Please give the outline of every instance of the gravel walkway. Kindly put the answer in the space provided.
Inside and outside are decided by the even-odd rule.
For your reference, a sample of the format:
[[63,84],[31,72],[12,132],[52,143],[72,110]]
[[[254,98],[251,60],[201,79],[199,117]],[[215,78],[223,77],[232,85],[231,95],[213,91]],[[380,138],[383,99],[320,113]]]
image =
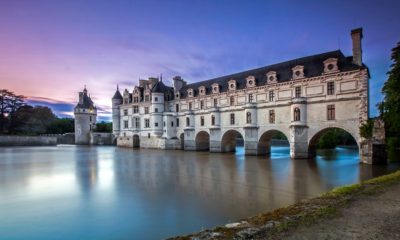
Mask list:
[[384,193],[379,194],[359,199],[353,202],[346,207],[339,210],[339,216],[334,218],[321,220],[319,223],[309,226],[302,226],[291,232],[282,234],[279,238],[286,239],[343,239],[380,239],[384,240],[393,239],[400,239],[400,184],[397,184],[384,190]]

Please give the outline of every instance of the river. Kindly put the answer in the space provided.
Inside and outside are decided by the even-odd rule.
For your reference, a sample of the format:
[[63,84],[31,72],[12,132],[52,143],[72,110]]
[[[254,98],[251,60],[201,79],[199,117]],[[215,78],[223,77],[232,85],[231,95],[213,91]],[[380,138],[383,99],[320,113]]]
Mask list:
[[143,149],[137,150],[112,147],[91,147],[60,145],[56,147],[26,147],[0,148],[0,239],[157,239],[186,234],[241,219],[293,203],[299,200],[316,196],[337,186],[354,183],[395,170],[398,165],[372,166],[359,164],[358,148],[346,147],[338,147],[333,150],[319,151],[315,160],[290,160],[288,146],[273,146],[270,158],[265,157],[245,156],[242,148],[238,148],[236,153],[217,153]]

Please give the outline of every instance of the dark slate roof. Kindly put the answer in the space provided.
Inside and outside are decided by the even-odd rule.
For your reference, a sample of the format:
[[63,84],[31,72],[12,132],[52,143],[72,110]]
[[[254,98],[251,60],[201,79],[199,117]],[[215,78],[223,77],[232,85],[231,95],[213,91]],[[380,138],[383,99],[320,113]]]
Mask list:
[[117,89],[112,99],[118,99],[122,100],[123,98],[119,90]]
[[305,57],[267,66],[233,74],[195,83],[189,84],[183,87],[180,91],[181,98],[185,98],[187,95],[187,90],[191,88],[194,90],[194,96],[198,96],[198,89],[201,85],[206,87],[206,94],[211,93],[211,85],[214,83],[218,83],[220,87],[220,92],[224,92],[228,91],[228,81],[232,79],[236,80],[237,84],[237,89],[244,89],[246,86],[246,78],[251,75],[255,76],[257,86],[265,85],[267,80],[266,74],[270,71],[275,71],[277,74],[277,79],[278,83],[292,80],[292,68],[298,65],[304,66],[304,75],[306,78],[320,76],[324,70],[324,66],[323,62],[329,58],[337,58],[339,70],[344,72],[347,71],[356,70],[362,68],[366,68],[365,66],[361,67],[352,63],[351,58],[346,58],[340,50],[333,51],[324,53]]
[[95,107],[93,102],[89,96],[88,96],[86,92],[83,92],[83,102],[81,105],[78,101],[78,103],[75,108],[87,108],[96,109],[96,107]]
[[170,90],[170,87],[165,86],[165,84],[161,81],[157,81],[157,82],[152,89],[151,92],[158,93],[164,93]]

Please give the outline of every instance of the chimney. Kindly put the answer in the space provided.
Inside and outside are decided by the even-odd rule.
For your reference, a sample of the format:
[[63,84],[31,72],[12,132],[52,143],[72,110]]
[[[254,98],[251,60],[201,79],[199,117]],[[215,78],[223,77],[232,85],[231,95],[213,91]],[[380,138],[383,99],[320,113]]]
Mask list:
[[83,104],[83,92],[79,92],[79,104]]
[[361,39],[363,38],[362,29],[363,28],[359,28],[351,30],[352,45],[353,57],[353,63],[359,66],[362,66],[362,54]]

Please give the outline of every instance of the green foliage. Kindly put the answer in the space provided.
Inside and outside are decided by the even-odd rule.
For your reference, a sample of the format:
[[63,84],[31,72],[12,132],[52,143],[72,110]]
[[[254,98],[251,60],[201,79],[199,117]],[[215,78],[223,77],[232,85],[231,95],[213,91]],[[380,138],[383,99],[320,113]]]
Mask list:
[[399,149],[400,143],[400,138],[398,137],[391,137],[387,138],[387,148],[388,158],[389,162],[399,162],[400,160],[399,155],[400,157],[400,147]]
[[47,128],[46,133],[49,134],[61,134],[74,132],[74,119],[70,118],[55,118],[57,119],[53,120]]
[[9,134],[28,135],[37,135],[46,133],[48,128],[51,124],[51,123],[57,119],[50,108],[41,106],[37,106],[33,107],[28,105],[25,105],[18,108],[15,112],[11,114],[12,121],[9,128]]
[[328,129],[320,138],[316,145],[317,148],[322,149],[330,149],[334,148],[338,145],[354,145],[356,144],[354,139],[349,133],[344,130],[338,128],[334,128],[332,129]]
[[282,133],[282,132],[279,132],[275,133],[272,137],[272,139],[284,140],[288,140],[285,135],[285,134]]
[[361,137],[366,138],[367,138],[367,139],[372,137],[374,122],[373,120],[367,120],[360,128],[360,133]]
[[13,121],[12,115],[16,112],[18,108],[24,105],[25,103],[24,101],[25,97],[21,95],[17,95],[12,92],[5,89],[0,89],[0,134],[8,132],[8,130]]
[[383,110],[383,115],[387,131],[386,133],[387,137],[396,137],[400,136],[400,41],[396,47],[392,49],[392,53],[391,57],[392,63],[390,71],[388,73],[388,78],[383,87],[382,91],[384,95]]
[[102,122],[96,124],[96,132],[100,132],[111,133],[112,131],[112,123],[110,122],[106,122],[102,121]]

